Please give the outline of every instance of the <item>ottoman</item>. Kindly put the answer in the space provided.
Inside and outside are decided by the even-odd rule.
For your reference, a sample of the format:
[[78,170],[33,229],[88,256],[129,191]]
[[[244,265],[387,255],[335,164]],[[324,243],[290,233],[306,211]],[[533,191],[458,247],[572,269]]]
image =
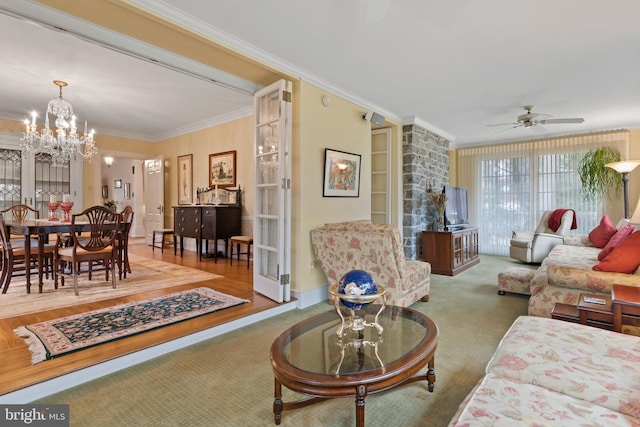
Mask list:
[[503,271],[498,274],[498,294],[503,295],[507,292],[530,295],[530,283],[534,276],[536,270],[522,267],[511,267]]

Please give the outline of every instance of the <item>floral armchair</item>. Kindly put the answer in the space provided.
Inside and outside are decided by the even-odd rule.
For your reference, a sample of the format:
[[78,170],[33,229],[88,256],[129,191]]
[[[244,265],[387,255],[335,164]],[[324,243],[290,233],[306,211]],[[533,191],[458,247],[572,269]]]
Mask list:
[[385,287],[388,295],[387,304],[402,306],[408,306],[420,299],[425,303],[429,298],[431,265],[427,262],[404,259],[403,245],[397,226],[385,224],[373,224],[368,220],[327,224],[311,231],[311,240],[316,256],[320,261],[329,283],[335,283],[348,271],[358,269],[369,272],[377,283]]

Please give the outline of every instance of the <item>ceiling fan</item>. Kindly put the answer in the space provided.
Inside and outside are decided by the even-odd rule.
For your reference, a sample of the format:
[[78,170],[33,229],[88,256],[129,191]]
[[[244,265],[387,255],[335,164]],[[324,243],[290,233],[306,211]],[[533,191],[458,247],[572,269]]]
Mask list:
[[486,125],[490,127],[495,126],[503,126],[512,125],[511,129],[519,127],[524,127],[528,128],[537,127],[543,128],[541,125],[550,124],[561,124],[580,123],[584,122],[584,118],[560,118],[554,119],[552,115],[541,113],[532,113],[533,106],[529,105],[524,107],[526,113],[522,114],[517,117],[517,122],[513,123],[506,123]]

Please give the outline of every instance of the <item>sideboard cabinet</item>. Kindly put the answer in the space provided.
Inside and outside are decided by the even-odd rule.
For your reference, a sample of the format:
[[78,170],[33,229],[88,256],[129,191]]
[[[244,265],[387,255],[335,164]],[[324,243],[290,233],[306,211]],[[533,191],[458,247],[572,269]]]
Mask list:
[[478,255],[478,228],[467,228],[462,230],[450,231],[422,231],[422,248],[423,260],[430,263],[432,273],[437,274],[453,276],[481,262]]

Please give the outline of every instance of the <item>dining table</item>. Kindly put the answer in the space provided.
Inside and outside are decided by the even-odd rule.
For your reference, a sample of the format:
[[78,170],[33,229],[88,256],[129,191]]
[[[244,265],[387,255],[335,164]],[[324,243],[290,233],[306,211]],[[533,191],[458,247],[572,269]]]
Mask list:
[[[37,260],[38,280],[39,292],[42,293],[43,287],[43,282],[44,246],[47,241],[50,234],[63,233],[70,233],[72,229],[70,221],[51,221],[47,219],[27,219],[23,220],[6,220],[5,222],[9,234],[18,235],[23,235],[25,240],[25,260],[30,260],[32,248],[31,242],[32,236],[37,236],[38,245],[37,246],[38,253]],[[87,222],[75,221],[75,231],[87,231],[91,225]],[[30,268],[25,268],[27,294],[31,292],[31,273]],[[126,227],[130,227],[130,223],[121,223],[121,227],[126,231]]]

